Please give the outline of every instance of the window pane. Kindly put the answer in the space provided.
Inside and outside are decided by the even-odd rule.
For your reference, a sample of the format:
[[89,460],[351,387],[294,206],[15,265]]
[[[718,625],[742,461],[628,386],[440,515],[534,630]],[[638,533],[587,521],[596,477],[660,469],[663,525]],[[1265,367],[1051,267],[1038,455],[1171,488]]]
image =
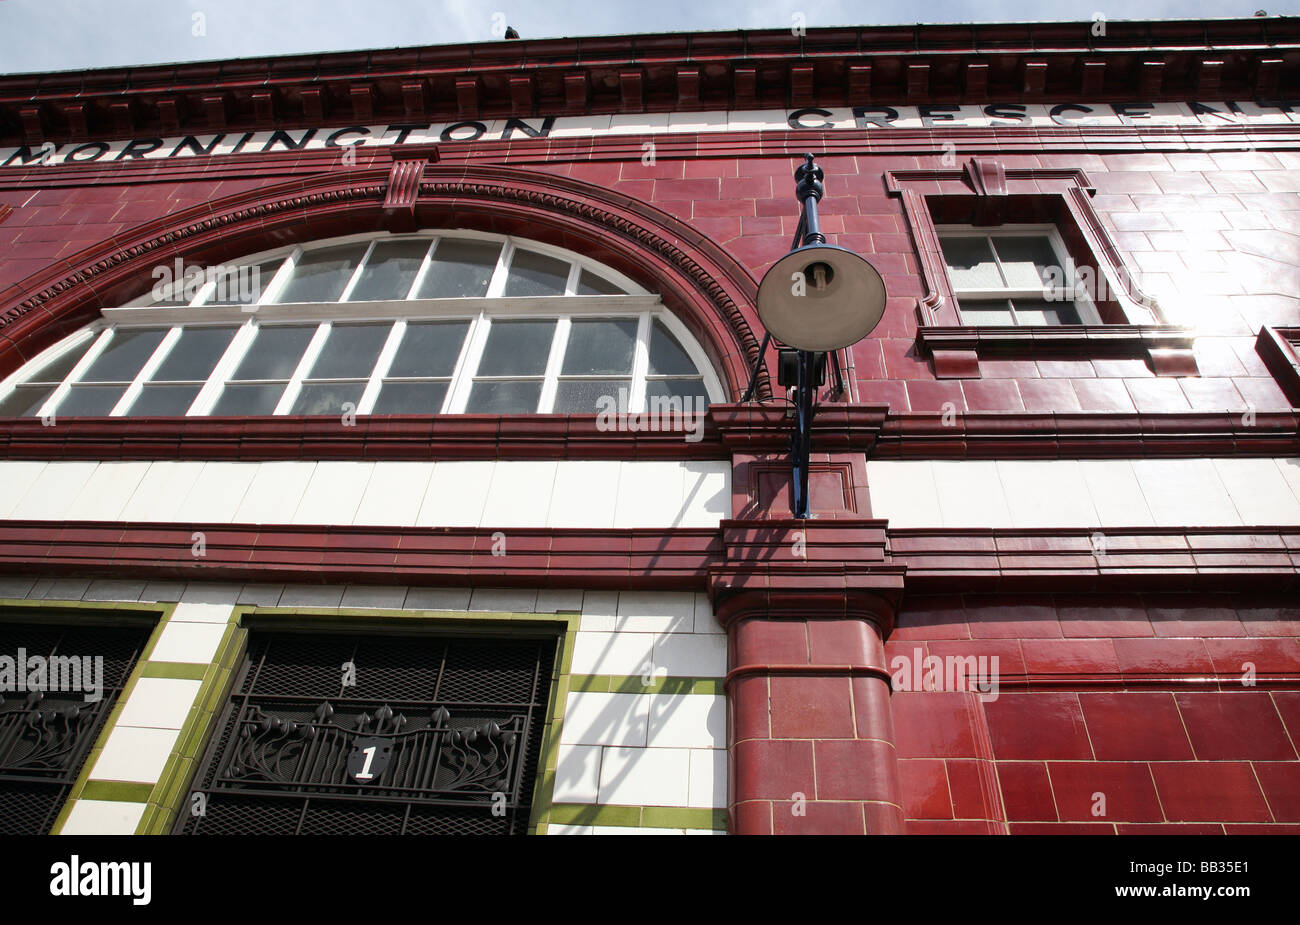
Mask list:
[[1080,324],[1081,320],[1076,306],[1073,302],[1017,299],[1014,303],[1018,323],[1022,325],[1047,325]]
[[[558,385],[553,413],[580,414],[593,414],[610,409],[618,414],[626,411],[631,387],[631,379],[612,379],[608,380],[592,380],[560,381]],[[620,403],[620,389],[624,394]]]
[[624,290],[612,283],[586,270],[581,270],[577,290],[578,295],[626,294]]
[[448,387],[448,382],[392,382],[384,384],[373,410],[374,414],[436,414],[440,412]]
[[255,338],[232,378],[236,380],[285,379],[290,378],[315,331],[315,327],[287,327],[269,326],[258,328]]
[[81,359],[95,341],[97,337],[92,336],[84,339],[81,344],[56,359],[50,361],[29,377],[27,381],[33,383],[41,382],[48,383],[60,383]]
[[391,324],[386,323],[379,325],[333,325],[320,353],[309,372],[309,377],[313,379],[337,379],[369,377],[391,329]]
[[431,243],[427,240],[405,240],[376,244],[356,285],[348,297],[348,301],[405,299]]
[[656,320],[653,324],[650,342],[648,371],[650,375],[692,375],[699,372],[678,341],[660,321]]
[[984,304],[976,303],[970,307],[963,305],[960,310],[963,322],[969,325],[1011,325],[1015,323],[1007,302],[1003,301],[998,301]]
[[247,385],[227,384],[212,411],[212,415],[223,416],[268,415],[273,413],[285,388],[284,384],[266,385]]
[[692,402],[688,409],[684,404],[683,410],[697,411],[709,405],[709,399],[701,378],[683,379],[647,380],[647,410],[652,410],[655,406],[651,403],[651,399],[660,399],[675,396]]
[[491,323],[487,344],[477,371],[478,376],[539,375],[544,374],[556,324],[554,320],[500,321]]
[[435,249],[428,271],[417,294],[417,298],[456,298],[479,297],[485,296],[501,250],[501,244],[489,242],[461,241],[440,239]]
[[1040,289],[1047,281],[1046,268],[1057,267],[1059,263],[1047,237],[1040,236],[995,237],[994,243],[1001,261],[1008,286],[1021,289]]
[[235,267],[217,280],[217,284],[205,305],[238,304],[251,304],[257,302],[286,258],[278,258],[253,267]]
[[207,379],[228,347],[236,332],[236,328],[185,328],[158,369],[153,375],[151,381],[198,381]]
[[126,390],[126,386],[120,385],[103,386],[99,385],[74,385],[56,409],[56,416],[107,416]]
[[562,370],[563,375],[630,374],[636,338],[637,320],[632,319],[618,321],[576,320],[572,322]]
[[184,416],[200,390],[199,385],[159,385],[147,384],[126,413],[131,416]]
[[536,412],[542,385],[540,381],[489,381],[475,381],[468,400],[466,412],[492,414],[529,413]]
[[469,326],[469,322],[451,322],[447,323],[408,323],[395,357],[388,371],[388,375],[394,377],[420,377],[451,376]]
[[1004,285],[997,268],[986,237],[941,237],[941,245],[949,272],[951,283],[955,289],[971,288],[999,288]]
[[166,329],[132,330],[116,330],[106,349],[96,359],[82,377],[82,381],[132,381],[158,346],[166,333]]
[[306,252],[299,259],[294,269],[292,278],[276,300],[278,303],[329,302],[337,301],[365,250],[366,245],[358,244],[327,248]]
[[515,250],[503,295],[511,297],[563,295],[570,267],[567,262],[528,251]]
[[[342,415],[348,412],[355,412],[365,386],[365,382],[304,384],[289,413],[305,415]],[[347,403],[351,404],[351,409],[343,408]]]
[[38,385],[19,385],[10,394],[0,401],[0,417],[22,417],[35,415],[57,386],[53,384],[42,384]]

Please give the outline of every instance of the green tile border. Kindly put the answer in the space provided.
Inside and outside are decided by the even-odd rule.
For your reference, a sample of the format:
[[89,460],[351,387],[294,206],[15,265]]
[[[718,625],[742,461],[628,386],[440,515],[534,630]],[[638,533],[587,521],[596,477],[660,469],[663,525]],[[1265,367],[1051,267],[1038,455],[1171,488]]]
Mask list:
[[559,646],[552,677],[551,696],[544,715],[544,726],[528,833],[544,830],[553,792],[556,752],[569,685],[569,675],[580,618],[580,612],[534,613],[298,607],[268,607],[232,605],[231,617],[214,661],[208,666],[168,663],[151,663],[148,676],[193,678],[201,671],[203,683],[157,784],[148,791],[146,809],[136,830],[137,834],[169,834],[183,805],[247,645],[250,627],[320,628],[341,631],[388,629],[405,634],[417,629],[440,633],[463,631],[482,635],[485,630],[516,636],[522,627],[559,633]]
[[551,807],[550,823],[558,825],[593,825],[634,828],[664,828],[726,831],[728,810],[658,806],[631,806],[588,804],[556,804]]
[[142,802],[151,785],[142,783],[90,780],[90,774],[100,755],[139,679],[146,676],[145,668],[162,632],[176,608],[176,602],[79,601],[0,599],[0,614],[19,609],[56,611],[69,618],[68,623],[86,625],[141,625],[142,619],[154,623],[143,649],[86,757],[50,830],[50,834],[60,834],[77,800],[84,799]]
[[721,696],[725,695],[723,678],[674,676],[656,677],[647,685],[643,676],[589,675],[573,675],[570,679],[572,690],[576,692],[591,692],[637,694],[665,694],[669,695],[692,694]]

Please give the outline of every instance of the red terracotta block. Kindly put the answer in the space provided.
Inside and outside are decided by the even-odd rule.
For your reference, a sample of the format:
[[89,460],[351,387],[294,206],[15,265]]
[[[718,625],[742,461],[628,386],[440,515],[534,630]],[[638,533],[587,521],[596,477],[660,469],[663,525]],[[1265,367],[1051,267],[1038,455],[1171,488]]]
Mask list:
[[975,730],[977,703],[972,707],[973,695],[962,693],[911,693],[894,693],[892,700],[896,746],[900,757],[933,757],[966,758],[989,757],[977,749]]
[[1153,761],[1190,760],[1194,754],[1172,693],[1167,692],[1119,691],[1115,692],[1080,693],[1079,698],[1091,743],[1098,759],[1104,761],[1145,760]]
[[1292,761],[1282,762],[1263,762],[1257,761],[1253,763],[1256,776],[1260,783],[1274,817],[1279,822],[1300,823],[1300,763]]
[[870,800],[902,803],[898,787],[897,756],[892,744],[876,740],[831,740],[824,739],[813,742],[816,764],[817,798],[821,800]]
[[1064,637],[1150,637],[1154,635],[1141,598],[1136,595],[1057,595],[1055,599]]
[[899,761],[899,778],[903,796],[903,808],[908,819],[953,819],[953,811],[944,761],[935,759],[910,759]]
[[1001,820],[1005,818],[1001,805],[994,762],[972,759],[947,759],[947,774],[954,818]]
[[809,620],[807,625],[811,664],[864,666],[881,664],[883,648],[877,631],[864,620]]
[[965,401],[960,383],[955,381],[930,381],[913,379],[907,382],[908,398],[911,409],[916,412],[945,412],[961,413],[966,411]]
[[1248,662],[1256,673],[1276,673],[1285,672],[1300,673],[1300,639],[1293,637],[1280,638],[1216,638],[1206,639],[1205,643],[1217,673],[1246,675]]
[[890,742],[894,741],[893,717],[890,694],[886,682],[878,678],[862,677],[853,677],[851,681],[853,695],[854,717],[857,738],[863,739],[877,739]]
[[1276,709],[1283,721],[1293,742],[1300,743],[1300,691],[1272,691],[1271,695]]
[[1156,762],[1150,765],[1167,821],[1175,822],[1266,822],[1273,821],[1250,764],[1245,762]]
[[1115,834],[1115,824],[1103,823],[1072,823],[1010,823],[1010,834],[1015,835],[1111,835]]
[[773,834],[773,804],[769,801],[748,801],[733,804],[730,809],[730,834],[767,835]]
[[766,739],[771,738],[769,698],[770,677],[766,676],[737,677],[732,682],[727,700],[729,716],[729,727],[732,743],[750,739]]
[[1007,594],[1003,595],[966,595],[967,614],[973,638],[1061,638],[1062,632],[1054,602],[1049,595]]
[[971,379],[960,382],[967,409],[973,412],[1024,412],[1024,404],[1014,380],[1000,379]]
[[1067,412],[1080,410],[1079,400],[1069,380],[1055,379],[1038,379],[1026,380],[1022,379],[1017,383],[1025,409],[1030,412]]
[[1201,823],[1118,823],[1117,827],[1119,835],[1165,835],[1182,836],[1205,835],[1224,835],[1224,828],[1221,824]]
[[854,722],[851,685],[848,676],[825,678],[799,676],[793,677],[775,676],[770,679],[770,706],[772,734],[775,738],[853,738],[856,732]]
[[[977,671],[980,657],[986,659],[985,664],[991,674],[996,666],[997,677],[1023,675],[1027,672],[1022,640],[1016,639],[965,640],[941,640],[928,644],[929,653],[945,660],[951,658],[967,659],[974,657]],[[968,677],[974,672],[966,671]],[[972,665],[968,660],[966,666]],[[996,656],[997,662],[992,662]]]
[[1142,762],[1049,762],[1048,769],[1057,806],[1061,819],[1088,822],[1120,821],[1135,822],[1161,822],[1163,817],[1147,763]]
[[772,817],[775,835],[861,835],[866,834],[860,804],[856,802],[823,802],[810,799],[804,803],[774,802],[772,808]]
[[1220,692],[1179,692],[1175,698],[1198,760],[1295,760],[1299,757],[1284,728],[1268,692]]
[[1021,644],[1028,674],[1119,674],[1118,665],[1112,641],[1105,639],[1074,639],[1048,640],[1024,639]]
[[1164,674],[1179,676],[1212,673],[1214,668],[1204,642],[1199,639],[1159,638],[1135,638],[1131,639],[1114,639],[1114,644],[1120,669],[1125,674]]
[[1094,757],[1087,735],[1077,695],[1069,692],[1046,692],[1012,693],[1003,692],[996,701],[985,703],[984,708],[995,755],[1000,760],[1089,760]]
[[899,614],[897,625],[891,636],[891,642],[905,640],[970,639],[970,634],[963,602],[960,595],[918,595],[905,598],[903,611]]
[[1007,821],[1055,821],[1059,819],[1046,766],[1041,762],[1018,762],[998,761],[996,765]]
[[1173,637],[1236,637],[1245,635],[1245,631],[1234,609],[1227,606],[1210,606],[1214,603],[1224,602],[1222,598],[1208,598],[1204,595],[1148,595],[1146,599],[1148,616],[1156,636]]
[[809,741],[767,740],[748,740],[736,744],[732,750],[735,789],[731,799],[737,803],[752,800],[791,800],[796,792],[805,794],[811,800],[816,793],[816,782],[814,776],[813,743]]
[[806,623],[798,620],[783,621],[750,619],[737,626],[731,633],[731,667],[750,665],[793,664],[807,664],[809,659]]
[[1071,380],[1071,384],[1076,394],[1081,411],[1104,412],[1132,413],[1136,410],[1131,397],[1121,380],[1111,378],[1081,379]]
[[1225,824],[1223,827],[1228,835],[1300,835],[1300,824],[1279,824]]
[[906,828],[906,835],[978,835],[999,834],[995,831],[991,831],[991,823],[975,821],[908,820]]

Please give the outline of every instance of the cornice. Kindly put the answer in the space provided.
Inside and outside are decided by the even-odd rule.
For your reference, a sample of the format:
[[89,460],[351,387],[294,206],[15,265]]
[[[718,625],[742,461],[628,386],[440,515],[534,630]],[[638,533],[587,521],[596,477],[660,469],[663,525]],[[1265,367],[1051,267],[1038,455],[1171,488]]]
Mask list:
[[1074,23],[960,24],[719,32],[509,41],[0,77],[0,144],[99,140],[117,136],[249,130],[298,125],[346,125],[357,121],[424,122],[587,113],[693,111],[834,105],[1100,98],[1127,100],[1276,98],[1296,93],[1300,83],[1300,21],[1287,16],[1213,20],[1119,21]]

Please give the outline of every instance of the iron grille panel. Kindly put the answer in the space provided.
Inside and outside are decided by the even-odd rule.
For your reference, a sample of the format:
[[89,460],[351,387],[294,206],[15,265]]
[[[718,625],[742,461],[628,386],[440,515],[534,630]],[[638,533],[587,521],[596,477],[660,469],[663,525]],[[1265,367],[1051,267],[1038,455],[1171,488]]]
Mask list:
[[0,692],[0,834],[48,834],[90,750],[147,641],[151,628],[143,626],[86,626],[16,623],[0,623],[0,653],[16,659],[21,648],[28,657],[74,656],[103,658],[102,699],[90,703],[81,691]]
[[[241,672],[195,780],[194,792],[202,792],[203,814],[182,812],[176,831],[191,834],[522,834],[527,828],[553,668],[557,638],[316,635],[254,631]],[[367,748],[382,756],[372,780],[360,779],[370,769]],[[355,670],[355,684],[344,685],[344,664]]]

